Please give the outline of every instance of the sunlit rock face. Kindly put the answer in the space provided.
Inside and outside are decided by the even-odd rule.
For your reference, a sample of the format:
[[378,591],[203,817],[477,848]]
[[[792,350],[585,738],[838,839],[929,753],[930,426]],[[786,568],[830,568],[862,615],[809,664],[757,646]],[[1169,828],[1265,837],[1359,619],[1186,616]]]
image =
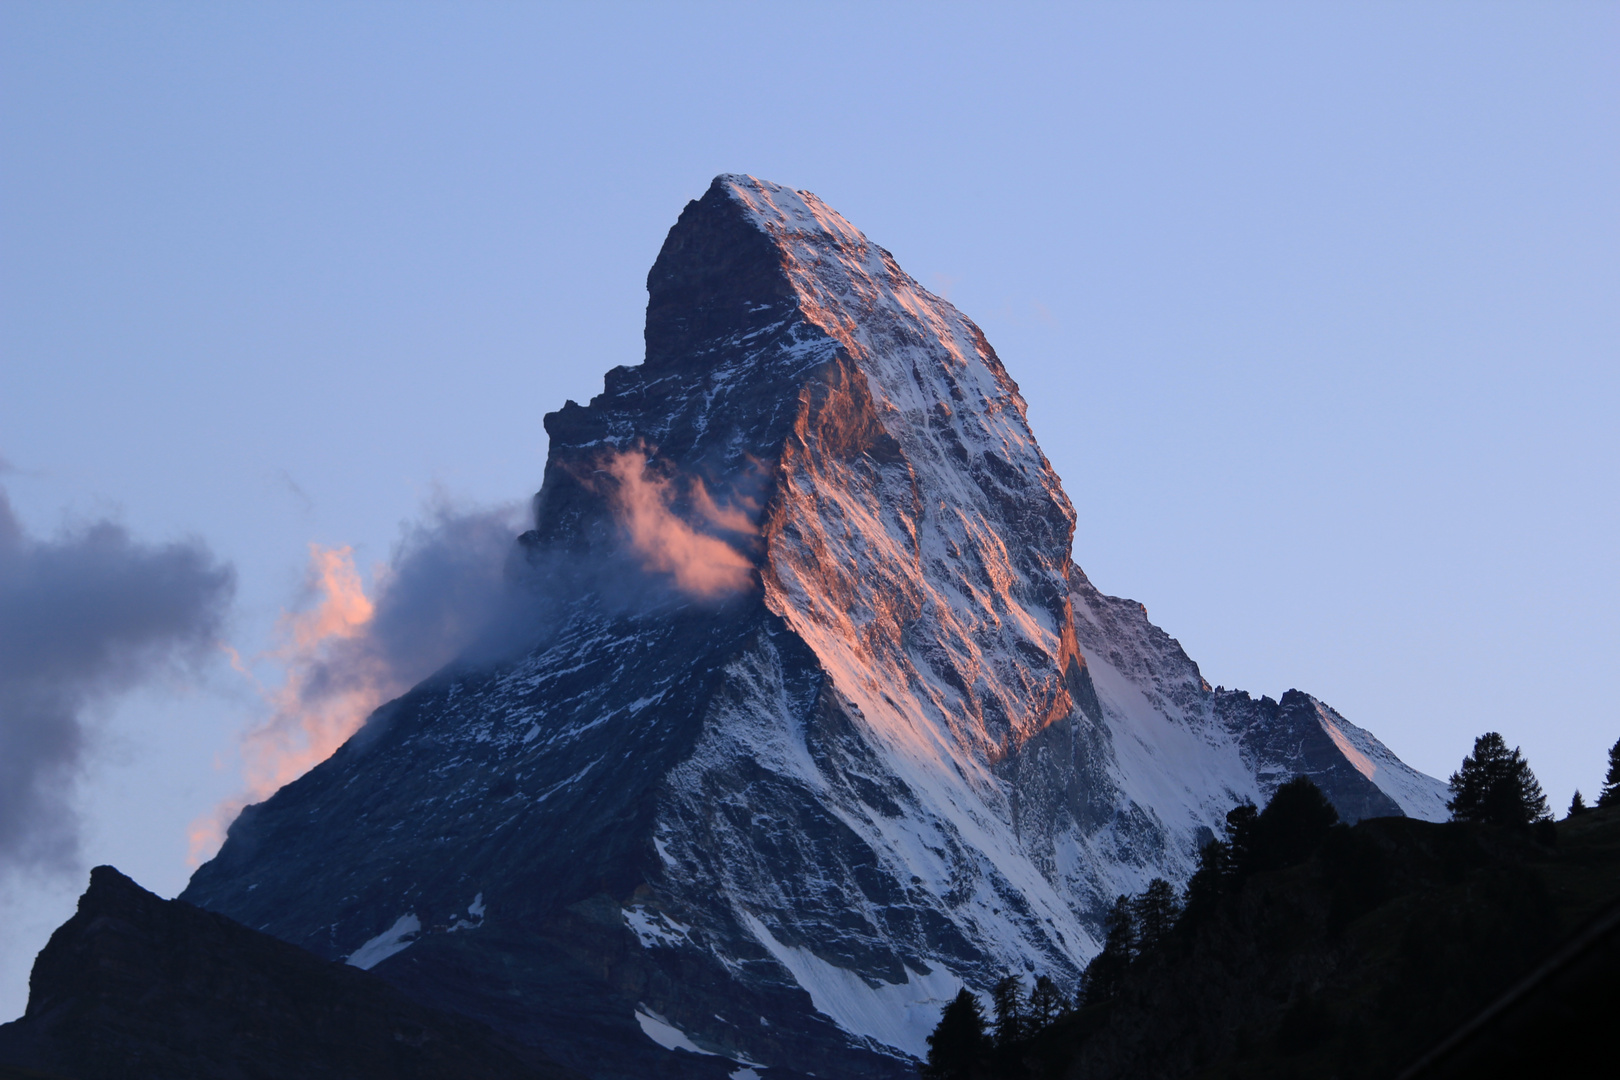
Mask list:
[[1071,983],[1099,943],[1101,913],[1112,898],[1159,876],[1181,881],[1230,808],[1301,772],[1314,776],[1347,818],[1396,813],[1443,818],[1442,788],[1316,700],[1292,690],[1281,702],[1210,688],[1180,648],[1134,603],[1100,594],[1069,557],[1076,511],[1030,433],[1019,391],[979,329],[814,196],[744,176],[722,176],[681,214],[650,274],[645,363],[608,372],[603,395],[546,416],[551,449],[534,521],[512,558],[512,585],[536,617],[523,642],[447,670],[386,707],[334,757],[243,816],[183,896],[332,958],[355,957],[422,999],[471,1014],[596,1077],[721,1076],[764,1065],[772,1076],[906,1077],[945,1001],[964,983],[982,989],[1005,971],[1044,972]]

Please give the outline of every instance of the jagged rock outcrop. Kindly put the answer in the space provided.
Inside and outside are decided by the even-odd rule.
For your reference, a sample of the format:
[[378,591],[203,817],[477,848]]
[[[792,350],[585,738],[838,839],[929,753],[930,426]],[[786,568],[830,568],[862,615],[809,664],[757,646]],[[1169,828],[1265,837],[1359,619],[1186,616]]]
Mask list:
[[110,866],[96,867],[75,916],[55,932],[35,963],[24,1017],[0,1028],[0,1063],[76,1080],[577,1080],[579,1075],[467,1018],[419,1005],[380,977],[328,960],[180,901],[166,901],[146,891]]
[[514,582],[540,614],[541,636],[498,662],[454,666],[387,706],[331,759],[240,817],[218,857],[198,871],[184,897],[325,956],[361,961],[419,998],[472,1015],[596,1077],[768,1075],[907,1076],[944,999],[1010,970],[1040,970],[1071,981],[1096,948],[1105,904],[1156,876],[1183,879],[1199,845],[1237,800],[1261,799],[1294,772],[1309,772],[1350,819],[1374,812],[1443,816],[1439,783],[1411,771],[1366,733],[1302,693],[1274,702],[1211,689],[1182,650],[1133,603],[1101,595],[1069,558],[1076,511],[1030,432],[1019,391],[979,329],[813,196],[747,177],[724,176],[680,215],[649,276],[646,361],[607,372],[603,394],[546,416],[550,453],[534,519],[512,561]]

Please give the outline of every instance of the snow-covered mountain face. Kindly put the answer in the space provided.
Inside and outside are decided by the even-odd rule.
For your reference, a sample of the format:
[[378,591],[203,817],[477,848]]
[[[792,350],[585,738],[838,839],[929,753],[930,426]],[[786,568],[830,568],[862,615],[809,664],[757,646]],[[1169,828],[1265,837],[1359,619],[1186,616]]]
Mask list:
[[594,1076],[907,1075],[944,1003],[964,983],[982,989],[1005,972],[1045,972],[1070,983],[1098,946],[1102,910],[1157,875],[1180,881],[1235,802],[1263,799],[1291,775],[1310,774],[1348,818],[1396,813],[1443,819],[1443,785],[1404,766],[1372,736],[1297,690],[1277,701],[1209,688],[1190,659],[1135,603],[1101,595],[1069,558],[1075,511],[1030,431],[1018,390],[978,328],[812,195],[743,176],[722,176],[681,214],[649,276],[646,362],[608,372],[603,395],[545,417],[552,445],[535,517],[512,562],[514,585],[544,613],[545,638],[501,663],[450,669],[385,707],[331,759],[240,818],[218,858],[199,870],[183,897],[328,956],[366,965],[433,1003],[473,1014]]

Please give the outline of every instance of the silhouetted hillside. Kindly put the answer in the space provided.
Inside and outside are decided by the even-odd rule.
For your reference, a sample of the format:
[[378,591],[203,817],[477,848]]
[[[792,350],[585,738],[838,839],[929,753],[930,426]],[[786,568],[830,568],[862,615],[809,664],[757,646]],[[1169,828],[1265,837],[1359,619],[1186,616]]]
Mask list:
[[1384,818],[1325,829],[1307,857],[1276,869],[1229,877],[1212,901],[1185,918],[1166,942],[1131,961],[1114,998],[1070,1013],[1024,1045],[1016,1065],[1002,1055],[1000,1074],[1091,1080],[1169,1078],[1392,1078],[1419,1064],[1424,1078],[1551,1074],[1601,1051],[1617,1002],[1616,971],[1620,969],[1620,807],[1530,829]]
[[0,1028],[0,1077],[65,1077],[74,1080],[194,1080],[316,1080],[320,1078],[395,1080],[567,1080],[577,1075],[469,1020],[423,1007],[380,978],[341,963],[330,962],[213,913],[153,895],[111,867],[96,867],[75,916],[55,932],[33,968],[25,1017]]

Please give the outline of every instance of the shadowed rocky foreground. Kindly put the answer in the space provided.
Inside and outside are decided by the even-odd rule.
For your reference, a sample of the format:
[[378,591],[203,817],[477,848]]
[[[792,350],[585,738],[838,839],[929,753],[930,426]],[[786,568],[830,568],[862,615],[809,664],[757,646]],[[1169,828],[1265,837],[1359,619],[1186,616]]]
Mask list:
[[579,1080],[575,1073],[469,1019],[422,1006],[380,978],[342,963],[332,962],[184,902],[162,900],[109,866],[96,867],[75,916],[55,932],[34,965],[25,1017],[0,1028],[0,1061],[12,1076],[57,1076],[77,1080],[169,1080],[207,1077],[222,1080]]

